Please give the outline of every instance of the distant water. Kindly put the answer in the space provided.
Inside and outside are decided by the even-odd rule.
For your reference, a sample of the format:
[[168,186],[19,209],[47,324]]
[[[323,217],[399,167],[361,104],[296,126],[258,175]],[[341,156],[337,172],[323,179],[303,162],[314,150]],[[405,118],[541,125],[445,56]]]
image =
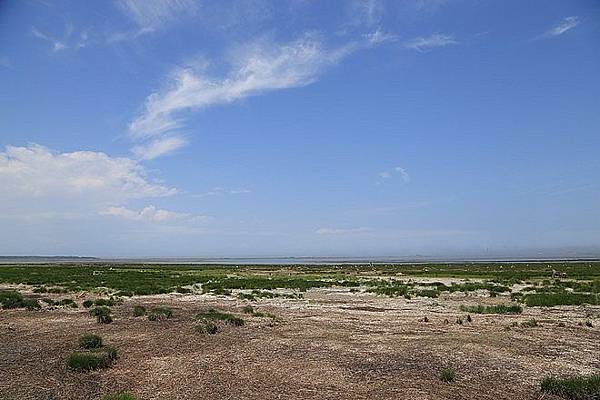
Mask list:
[[222,265],[320,265],[343,264],[395,264],[418,263],[449,263],[472,262],[523,262],[556,261],[592,261],[600,259],[597,254],[576,256],[545,256],[481,257],[438,257],[417,255],[404,257],[399,256],[391,257],[252,257],[198,258],[184,257],[156,258],[111,258],[77,257],[62,256],[58,257],[22,257],[0,256],[0,264],[17,263],[120,263],[169,264],[199,264]]

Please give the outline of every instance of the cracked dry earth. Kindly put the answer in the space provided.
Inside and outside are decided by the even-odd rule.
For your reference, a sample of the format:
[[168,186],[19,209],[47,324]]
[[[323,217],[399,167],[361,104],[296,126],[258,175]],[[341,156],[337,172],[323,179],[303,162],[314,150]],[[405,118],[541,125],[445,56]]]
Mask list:
[[[161,295],[132,298],[113,308],[114,323],[108,325],[98,324],[83,308],[34,311],[0,309],[0,399],[98,399],[107,394],[129,391],[141,399],[436,399],[553,399],[539,392],[539,380],[548,375],[598,372],[600,368],[600,307],[526,308],[522,315],[474,315],[471,323],[457,324],[460,305],[507,303],[509,298],[458,294],[444,295],[438,299],[391,299],[364,293],[349,293],[347,289],[311,289],[303,300],[271,299],[248,303],[233,298],[198,295]],[[87,373],[66,371],[65,360],[77,347],[78,336],[87,333],[100,334],[106,344],[118,348],[119,358],[110,369]],[[194,316],[200,311],[213,307],[243,315],[240,311],[245,304],[278,315],[279,321],[245,315],[246,324],[241,327],[222,325],[216,335],[201,335],[194,331]],[[173,307],[175,315],[171,320],[153,321],[132,316],[133,304]],[[440,381],[440,372],[445,366],[456,370],[456,381],[450,384]],[[533,328],[507,327],[513,322],[536,318],[541,325]],[[593,328],[577,325],[591,312],[597,316]],[[566,327],[556,326],[562,320]]]

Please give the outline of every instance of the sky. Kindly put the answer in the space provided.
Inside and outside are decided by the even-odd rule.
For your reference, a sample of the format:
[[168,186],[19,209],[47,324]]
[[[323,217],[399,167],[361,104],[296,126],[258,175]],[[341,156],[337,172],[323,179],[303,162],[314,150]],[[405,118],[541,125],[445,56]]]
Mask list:
[[129,0],[95,1],[8,0],[0,1],[0,255],[74,255],[108,257],[374,256],[541,255],[600,255],[600,3],[596,1],[386,0],[246,0]]

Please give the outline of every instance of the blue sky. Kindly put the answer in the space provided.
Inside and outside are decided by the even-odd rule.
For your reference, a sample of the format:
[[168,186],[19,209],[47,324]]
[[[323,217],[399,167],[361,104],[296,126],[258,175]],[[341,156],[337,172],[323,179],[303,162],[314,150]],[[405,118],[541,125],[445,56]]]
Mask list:
[[28,0],[0,2],[0,254],[71,254],[105,256],[330,256],[552,254],[600,254],[600,6],[596,1],[375,0],[359,1],[264,1],[120,0],[99,2]]

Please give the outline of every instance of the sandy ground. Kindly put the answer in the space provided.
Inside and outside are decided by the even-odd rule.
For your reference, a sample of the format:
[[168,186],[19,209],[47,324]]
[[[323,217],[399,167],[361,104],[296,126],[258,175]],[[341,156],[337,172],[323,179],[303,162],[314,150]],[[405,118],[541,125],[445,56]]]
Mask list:
[[[545,375],[600,372],[600,307],[527,308],[522,315],[473,315],[472,323],[456,324],[457,317],[466,315],[458,310],[460,305],[508,303],[506,297],[489,298],[482,295],[457,293],[436,299],[391,299],[364,293],[351,293],[346,289],[313,289],[306,293],[304,300],[274,299],[246,302],[232,298],[195,295],[161,295],[127,299],[123,304],[113,307],[114,323],[107,325],[97,324],[84,308],[34,311],[0,309],[0,399],[34,399],[38,400],[71,399],[100,399],[103,395],[130,390],[140,399],[435,399],[553,399],[539,393],[539,382]],[[105,344],[118,348],[119,358],[111,368],[91,373],[70,372],[65,367],[65,360],[77,347],[78,337],[86,332],[102,335]],[[195,313],[211,307],[238,313],[247,304],[277,315],[279,322],[245,315],[246,323],[244,327],[222,326],[216,335],[199,335],[194,330]],[[132,316],[133,304],[173,307],[175,318],[158,322]],[[456,372],[456,381],[450,384],[440,381],[440,370],[451,366]],[[542,325],[534,328],[508,327],[514,321],[521,322],[535,317]],[[591,329],[577,324],[589,318],[592,313],[596,325]],[[561,320],[567,327],[556,326]]]

